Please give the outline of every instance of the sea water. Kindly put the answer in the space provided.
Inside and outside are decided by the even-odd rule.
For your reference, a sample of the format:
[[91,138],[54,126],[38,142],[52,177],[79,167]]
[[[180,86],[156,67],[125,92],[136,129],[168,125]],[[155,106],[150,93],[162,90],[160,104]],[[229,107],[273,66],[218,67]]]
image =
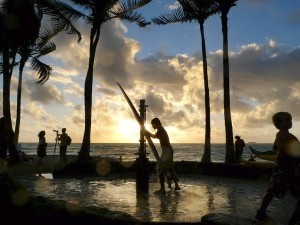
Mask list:
[[[139,148],[139,143],[91,143],[90,152],[90,156],[99,156],[112,158],[117,159],[121,156],[124,161],[131,161],[136,159]],[[201,161],[204,149],[204,144],[179,143],[181,144],[172,144],[174,151],[174,161]],[[212,162],[224,162],[225,158],[225,144],[211,144],[211,158]],[[37,155],[37,143],[21,143],[23,151],[30,155]],[[47,150],[47,156],[55,155],[59,155],[59,146],[54,143],[48,143]],[[263,151],[272,150],[273,143],[259,144],[255,143],[250,145],[253,147],[259,151]],[[72,143],[67,149],[67,155],[77,155],[80,149],[81,144],[77,143]],[[249,149],[250,144],[246,144],[243,155],[244,159],[249,159],[251,153]],[[146,152],[150,153],[148,157],[150,161],[155,161],[154,155],[152,153],[150,148],[146,146]],[[155,144],[159,154],[161,150],[159,144]]]

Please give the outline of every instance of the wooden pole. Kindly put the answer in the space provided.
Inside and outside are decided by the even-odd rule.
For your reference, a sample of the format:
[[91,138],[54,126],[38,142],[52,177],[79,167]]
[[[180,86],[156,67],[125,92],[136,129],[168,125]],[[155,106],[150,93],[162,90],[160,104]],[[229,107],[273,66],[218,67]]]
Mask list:
[[141,193],[148,193],[149,191],[149,161],[147,157],[146,156],[146,146],[145,141],[144,128],[146,117],[146,111],[145,100],[141,99],[143,100],[140,100],[140,107],[139,109],[141,121],[142,122],[140,128],[140,144],[138,157],[136,160],[136,189],[138,194]]

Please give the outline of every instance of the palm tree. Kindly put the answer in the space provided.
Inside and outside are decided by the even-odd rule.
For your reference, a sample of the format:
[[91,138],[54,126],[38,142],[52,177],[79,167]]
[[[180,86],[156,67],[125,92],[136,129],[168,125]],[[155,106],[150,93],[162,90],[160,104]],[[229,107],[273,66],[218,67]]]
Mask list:
[[[76,19],[76,13],[72,14],[61,14],[61,8],[65,7],[65,4],[59,1],[45,0],[28,1],[20,0],[2,0],[0,4],[0,51],[2,55],[3,90],[3,115],[7,120],[8,125],[13,134],[10,106],[10,83],[17,52],[20,47],[26,45],[26,43],[32,43],[38,36],[42,17],[45,13],[48,15],[52,25],[57,32],[65,30],[72,34],[77,34],[79,41],[81,38],[80,34],[71,23],[71,19]],[[20,161],[13,138],[9,144],[9,148],[10,160],[13,162]]]
[[205,130],[205,142],[204,153],[201,161],[207,163],[211,162],[211,138],[210,115],[210,108],[209,87],[208,82],[207,63],[206,48],[204,30],[204,23],[207,18],[217,12],[217,6],[215,2],[211,0],[204,0],[200,1],[196,0],[178,0],[178,1],[182,7],[175,10],[174,9],[172,14],[166,14],[161,16],[157,18],[153,18],[152,20],[155,24],[162,25],[177,22],[189,22],[194,20],[199,23],[202,43],[203,70],[204,79],[205,101],[205,119],[206,123]]
[[226,140],[226,144],[225,163],[233,163],[236,161],[234,155],[234,150],[233,133],[231,116],[230,101],[230,92],[229,71],[229,67],[228,44],[228,14],[232,6],[236,6],[235,2],[238,0],[216,0],[219,6],[219,11],[221,14],[221,18],[223,38],[223,77],[224,99],[224,114],[225,126]]
[[[38,36],[38,32],[35,28],[40,26],[38,16],[35,11],[32,3],[28,1],[15,1],[3,0],[0,6],[0,51],[2,52],[3,68],[3,115],[6,119],[8,124],[9,129],[13,132],[12,126],[10,106],[10,86],[12,73],[12,69],[9,65],[13,65],[16,57],[17,50],[21,44],[28,41],[33,40]],[[12,138],[9,142],[9,148],[8,146],[11,161],[20,161],[18,156],[17,151]],[[12,62],[9,60],[12,59]]]
[[92,107],[92,97],[93,75],[93,70],[96,51],[97,45],[99,41],[102,25],[106,22],[116,18],[129,22],[133,22],[137,23],[140,27],[144,27],[148,24],[142,16],[142,15],[134,11],[139,8],[149,3],[152,0],[100,0],[88,0],[90,1],[82,0],[70,0],[75,4],[85,10],[89,14],[84,14],[82,15],[85,21],[93,27],[91,27],[90,36],[89,59],[87,74],[85,81],[84,91],[85,111],[85,126],[83,139],[81,148],[79,153],[78,160],[84,162],[90,160],[90,143],[91,129]]
[[37,71],[38,80],[37,83],[44,84],[48,80],[52,70],[51,66],[45,64],[39,60],[39,58],[52,52],[56,49],[55,43],[48,41],[58,33],[47,27],[44,26],[40,31],[38,39],[33,43],[25,43],[19,48],[18,52],[21,57],[19,64],[19,77],[18,81],[17,100],[17,109],[16,118],[15,131],[14,142],[17,147],[19,137],[19,133],[21,114],[21,102],[22,80],[22,76],[25,65],[29,58],[31,58],[31,67]]

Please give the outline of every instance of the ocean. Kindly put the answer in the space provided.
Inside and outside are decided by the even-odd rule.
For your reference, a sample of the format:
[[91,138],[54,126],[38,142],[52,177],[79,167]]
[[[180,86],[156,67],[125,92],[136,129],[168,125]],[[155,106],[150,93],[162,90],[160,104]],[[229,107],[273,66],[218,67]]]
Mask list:
[[[117,160],[121,156],[123,161],[131,161],[136,159],[136,154],[139,148],[139,143],[91,143],[90,154],[92,156],[99,156],[112,158]],[[179,143],[181,144],[172,144],[174,151],[174,161],[201,161],[204,149],[204,144]],[[225,158],[225,144],[211,144],[211,156],[212,162],[224,162]],[[260,151],[272,150],[273,143],[252,143],[246,145],[244,149],[243,158],[245,159],[249,159],[251,153],[249,149],[249,145]],[[22,151],[30,155],[36,155],[37,143],[21,143]],[[58,144],[55,149],[55,143],[48,143],[47,150],[47,156],[59,155],[59,148]],[[80,149],[81,145],[80,143],[72,143],[67,150],[67,155],[77,155]],[[150,147],[146,147],[146,152],[149,153],[148,157],[150,161],[155,161],[154,155],[151,151]],[[161,148],[159,144],[155,143],[157,149],[160,155]]]

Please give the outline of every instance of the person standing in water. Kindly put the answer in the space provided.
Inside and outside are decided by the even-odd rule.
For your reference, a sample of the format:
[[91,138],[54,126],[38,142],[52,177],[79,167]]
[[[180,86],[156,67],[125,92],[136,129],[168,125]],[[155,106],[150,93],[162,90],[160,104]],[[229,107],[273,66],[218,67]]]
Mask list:
[[172,179],[174,180],[175,186],[175,190],[180,190],[180,188],[178,184],[178,179],[173,169],[172,170],[173,164],[173,154],[174,154],[172,146],[171,146],[167,132],[163,126],[158,118],[154,118],[151,122],[153,129],[155,129],[158,131],[154,134],[150,133],[149,131],[145,131],[150,137],[159,139],[161,147],[162,152],[158,164],[158,168],[160,184],[160,189],[161,193],[165,194],[166,193],[165,186],[165,174],[169,171],[170,171]]

